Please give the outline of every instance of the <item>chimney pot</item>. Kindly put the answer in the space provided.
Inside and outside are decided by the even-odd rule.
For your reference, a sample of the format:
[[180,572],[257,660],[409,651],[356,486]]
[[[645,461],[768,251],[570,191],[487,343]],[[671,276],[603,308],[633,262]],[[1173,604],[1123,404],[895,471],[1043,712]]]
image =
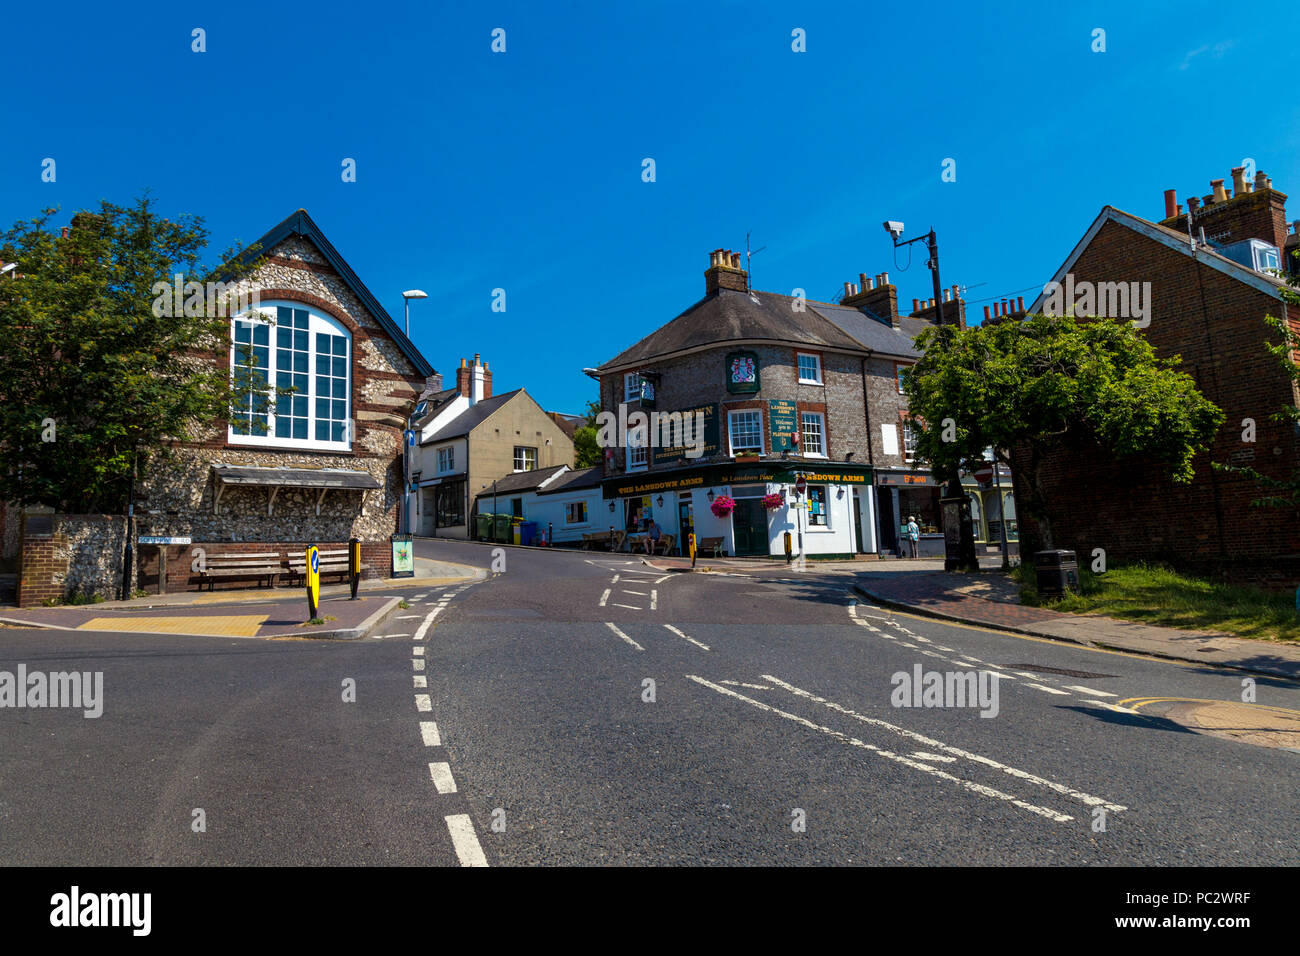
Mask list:
[[860,286],[863,291],[865,291],[871,287],[868,284],[868,280],[865,273],[859,273]]
[[1268,177],[1261,171],[1257,171],[1254,181],[1254,186],[1256,191],[1263,189],[1268,188]]
[[959,298],[959,287],[960,286],[956,285],[951,286],[952,299],[955,300]]
[[1245,166],[1233,167],[1231,173],[1233,185],[1233,191],[1234,197],[1242,195],[1246,192],[1246,187],[1244,174],[1245,170]]
[[994,317],[998,317],[1002,314],[999,310],[999,306],[996,301],[993,305],[993,311]]
[[467,368],[467,361],[465,358],[461,358],[460,363],[460,368]]
[[1183,204],[1179,203],[1176,208],[1176,216],[1183,216]]
[[989,306],[985,305],[983,308],[984,321],[986,322],[990,320],[991,316],[991,311]]
[[875,279],[867,279],[866,281],[865,290],[869,291],[875,288]]
[[1202,201],[1204,206],[1208,207],[1214,203],[1214,197],[1212,193],[1203,197]]
[[851,287],[850,283],[846,281],[844,284],[844,297],[846,298],[852,295],[851,291]]
[[1193,196],[1189,196],[1187,200],[1188,210],[1193,213],[1198,210],[1200,203],[1199,197]]
[[913,313],[917,313],[921,310],[920,305],[920,300],[917,298],[913,298]]
[[1017,296],[1017,312],[1024,312],[1025,307],[1023,301],[1023,296]]
[[881,275],[881,285],[889,285],[889,276],[888,272],[883,272]]
[[1221,178],[1210,182],[1215,202],[1222,202],[1227,200],[1227,194],[1224,187],[1225,180]]
[[1165,219],[1172,218],[1176,213],[1175,211],[1177,203],[1176,197],[1177,193],[1177,189],[1169,189],[1164,191],[1165,205]]

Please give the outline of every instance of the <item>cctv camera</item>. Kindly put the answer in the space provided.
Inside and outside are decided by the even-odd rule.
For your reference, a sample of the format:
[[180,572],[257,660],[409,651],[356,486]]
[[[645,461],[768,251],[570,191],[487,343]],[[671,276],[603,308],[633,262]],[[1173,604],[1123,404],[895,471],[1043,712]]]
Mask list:
[[901,236],[904,230],[904,223],[897,221],[887,221],[882,224],[884,229],[895,239]]

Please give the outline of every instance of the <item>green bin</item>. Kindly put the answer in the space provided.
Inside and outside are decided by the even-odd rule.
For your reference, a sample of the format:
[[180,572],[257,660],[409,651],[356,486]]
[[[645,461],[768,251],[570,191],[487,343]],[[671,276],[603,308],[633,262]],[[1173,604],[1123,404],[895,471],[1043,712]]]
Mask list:
[[480,513],[476,515],[476,538],[480,541],[486,541],[491,533],[493,516],[490,514]]
[[493,541],[500,543],[509,543],[512,539],[512,519],[511,515],[505,514],[494,515],[493,532]]

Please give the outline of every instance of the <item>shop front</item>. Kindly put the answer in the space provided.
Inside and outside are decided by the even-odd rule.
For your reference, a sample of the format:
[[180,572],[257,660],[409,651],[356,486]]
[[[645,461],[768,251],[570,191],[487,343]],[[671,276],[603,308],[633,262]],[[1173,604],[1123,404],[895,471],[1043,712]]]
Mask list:
[[875,548],[875,508],[870,493],[872,469],[868,466],[847,463],[778,460],[753,464],[720,464],[660,470],[605,479],[601,488],[610,510],[610,523],[632,533],[643,533],[654,520],[664,534],[673,534],[678,554],[686,554],[688,534],[695,533],[699,539],[720,538],[723,553],[738,556],[785,556],[785,533],[791,534],[792,553],[815,557],[849,557]]
[[942,486],[932,475],[924,471],[897,469],[877,469],[875,476],[875,490],[879,516],[880,550],[902,556],[909,554],[905,541],[905,527],[913,517],[920,529],[918,557],[942,557],[945,553],[941,506]]

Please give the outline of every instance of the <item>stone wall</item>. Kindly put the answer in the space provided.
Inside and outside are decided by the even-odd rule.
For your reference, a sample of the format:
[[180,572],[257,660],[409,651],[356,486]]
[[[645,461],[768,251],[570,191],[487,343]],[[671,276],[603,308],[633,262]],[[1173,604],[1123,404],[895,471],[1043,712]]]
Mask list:
[[126,518],[118,516],[88,515],[30,515],[25,523],[20,544],[21,562],[18,590],[18,606],[23,607],[39,606],[48,600],[65,601],[76,595],[99,596],[109,601],[118,598],[121,579],[121,564],[125,543]]

